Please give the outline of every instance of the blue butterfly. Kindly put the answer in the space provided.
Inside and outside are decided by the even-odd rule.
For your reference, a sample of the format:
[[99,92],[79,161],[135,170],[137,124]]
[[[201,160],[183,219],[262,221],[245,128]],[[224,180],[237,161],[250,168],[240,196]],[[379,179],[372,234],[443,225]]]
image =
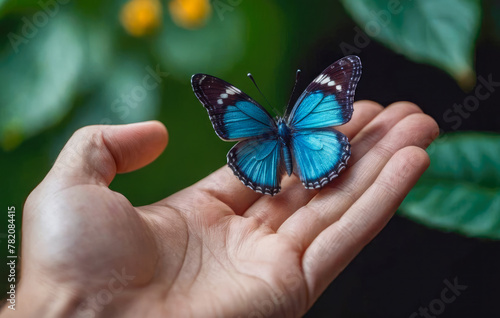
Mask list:
[[300,96],[292,109],[288,108],[284,116],[273,119],[263,107],[236,87],[218,78],[204,74],[193,74],[191,81],[194,93],[207,110],[215,131],[220,138],[226,141],[239,141],[227,154],[228,165],[242,182],[256,192],[273,195],[277,194],[281,188],[280,183],[285,170],[289,177],[293,173],[297,174],[304,186],[308,189],[320,188],[338,176],[339,172],[345,168],[350,155],[350,145],[346,136],[330,127],[345,124],[352,118],[355,89],[361,75],[361,62],[358,56],[346,56],[326,68],[306,89]]

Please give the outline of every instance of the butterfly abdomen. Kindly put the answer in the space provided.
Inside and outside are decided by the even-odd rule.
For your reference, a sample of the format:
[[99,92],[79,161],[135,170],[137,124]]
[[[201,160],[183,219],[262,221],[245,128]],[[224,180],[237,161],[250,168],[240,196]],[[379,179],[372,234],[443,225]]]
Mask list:
[[283,147],[282,149],[283,159],[285,163],[286,169],[288,176],[292,176],[291,175],[293,172],[293,167],[290,149],[287,147]]
[[278,123],[278,138],[282,145],[282,154],[286,169],[288,175],[290,176],[293,172],[293,167],[291,154],[290,149],[291,131],[282,118],[279,118]]

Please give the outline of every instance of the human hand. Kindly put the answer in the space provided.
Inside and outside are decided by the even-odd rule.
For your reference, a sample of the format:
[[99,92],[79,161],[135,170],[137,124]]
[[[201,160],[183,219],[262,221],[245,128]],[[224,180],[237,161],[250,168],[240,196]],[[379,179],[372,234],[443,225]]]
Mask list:
[[200,316],[205,317],[291,317],[303,315],[328,285],[384,226],[428,165],[430,160],[424,150],[438,134],[437,124],[412,103],[402,102],[383,108],[374,102],[363,101],[355,103],[353,117],[349,123],[339,128],[351,140],[352,154],[345,171],[321,190],[306,190],[295,176],[283,178],[281,193],[273,197],[259,194],[245,187],[226,165],[190,187],[148,206],[135,207],[122,195],[107,188],[116,174],[135,170],[153,161],[167,145],[167,132],[162,124],[154,122],[117,126],[92,126],[81,129],[70,139],[45,179],[29,196],[23,212],[21,281],[17,295],[17,311],[3,310],[2,315],[99,317],[135,317],[139,316],[168,317]]

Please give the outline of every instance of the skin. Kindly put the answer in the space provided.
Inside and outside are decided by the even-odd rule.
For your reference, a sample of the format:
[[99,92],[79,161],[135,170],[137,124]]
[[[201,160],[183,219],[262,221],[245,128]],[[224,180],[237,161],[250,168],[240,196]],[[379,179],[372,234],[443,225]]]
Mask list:
[[[1,317],[101,317],[295,317],[304,314],[333,280],[384,226],[429,164],[425,149],[438,134],[437,124],[415,105],[407,102],[400,102],[384,108],[373,101],[355,102],[353,119],[339,129],[351,139],[352,153],[348,168],[336,179],[320,190],[306,190],[295,176],[284,177],[280,194],[273,197],[261,195],[245,187],[226,166],[187,188],[151,205],[135,207],[122,195],[107,188],[116,174],[132,171],[151,163],[167,145],[168,135],[164,126],[156,121],[120,126],[90,126],[78,130],[67,143],[49,173],[27,199],[23,214],[21,279],[16,292],[16,312],[3,307]],[[127,275],[123,282],[116,279],[116,272]]]

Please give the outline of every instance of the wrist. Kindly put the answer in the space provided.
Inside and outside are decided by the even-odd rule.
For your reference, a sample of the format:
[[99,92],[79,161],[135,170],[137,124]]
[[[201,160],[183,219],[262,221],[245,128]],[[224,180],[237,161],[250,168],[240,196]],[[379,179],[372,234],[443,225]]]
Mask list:
[[0,318],[17,317],[65,317],[73,315],[77,312],[78,306],[82,298],[73,291],[61,286],[56,286],[51,284],[47,284],[36,279],[32,279],[28,276],[23,278],[16,287],[14,301],[7,301],[0,313]]

